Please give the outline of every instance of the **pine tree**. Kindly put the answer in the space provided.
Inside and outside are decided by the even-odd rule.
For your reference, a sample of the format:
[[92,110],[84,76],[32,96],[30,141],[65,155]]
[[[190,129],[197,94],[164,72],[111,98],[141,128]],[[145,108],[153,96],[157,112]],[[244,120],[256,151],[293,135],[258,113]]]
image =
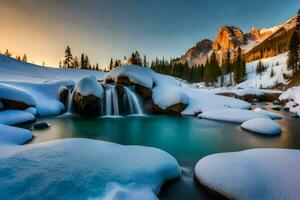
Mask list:
[[236,84],[237,84],[243,81],[246,75],[246,65],[242,54],[242,50],[239,46],[238,50],[237,57],[234,63],[233,62],[234,68],[234,80]]
[[87,67],[85,64],[85,56],[82,52],[80,59],[80,68],[82,69],[86,69]]
[[204,80],[206,83],[207,84],[214,84],[217,80],[217,79],[220,74],[220,68],[216,57],[216,53],[214,52],[213,52],[210,57],[210,58],[207,62],[205,68],[204,76]]
[[59,64],[59,68],[60,68],[64,67],[62,65],[62,61],[60,59]]
[[16,57],[17,60],[21,61],[21,58],[18,54]]
[[300,10],[299,8],[297,15],[296,27],[294,31],[290,40],[289,47],[288,57],[287,62],[287,67],[293,71],[293,75],[294,74],[299,71],[300,67]]
[[24,62],[27,62],[27,55],[25,53],[22,58],[23,63]]
[[95,70],[99,71],[100,69],[99,70],[99,65],[97,61],[96,65],[96,69]]
[[65,50],[65,55],[64,66],[68,68],[72,67],[73,57],[71,51],[71,49],[68,45],[67,48]]
[[111,58],[109,66],[109,71],[111,71],[113,69],[114,65],[113,58]]
[[8,50],[7,48],[4,55],[9,57],[13,56],[12,55]]
[[130,59],[129,57],[129,62],[131,65],[135,65],[142,66],[142,61],[140,57],[140,55],[138,51],[134,52],[136,53],[132,53]]
[[79,61],[77,56],[75,56],[73,60],[73,63],[72,64],[73,68],[79,69]]
[[84,60],[84,64],[86,67],[86,69],[91,69],[92,67],[89,61],[89,59],[87,55],[85,55]]
[[232,85],[232,74],[233,68],[232,70],[232,65],[230,57],[231,57],[229,48],[226,53],[225,59],[224,62],[224,67],[223,71],[225,74],[229,74],[229,77],[230,85]]
[[148,66],[147,62],[146,55],[144,55],[143,64],[144,67],[147,67]]

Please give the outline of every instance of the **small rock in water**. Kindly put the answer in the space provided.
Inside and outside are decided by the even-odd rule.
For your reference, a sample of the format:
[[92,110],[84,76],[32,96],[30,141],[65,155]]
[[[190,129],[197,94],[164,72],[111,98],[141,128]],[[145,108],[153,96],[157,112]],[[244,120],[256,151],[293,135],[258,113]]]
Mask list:
[[292,118],[299,118],[299,115],[296,113],[292,113]]
[[274,103],[272,104],[277,105],[281,105],[281,102],[278,100],[276,100],[272,102]]
[[274,110],[275,110],[279,111],[281,108],[281,106],[277,105],[275,105],[271,108]]
[[35,123],[34,125],[34,129],[38,129],[39,130],[48,128],[51,126],[46,122],[38,122],[40,123]]

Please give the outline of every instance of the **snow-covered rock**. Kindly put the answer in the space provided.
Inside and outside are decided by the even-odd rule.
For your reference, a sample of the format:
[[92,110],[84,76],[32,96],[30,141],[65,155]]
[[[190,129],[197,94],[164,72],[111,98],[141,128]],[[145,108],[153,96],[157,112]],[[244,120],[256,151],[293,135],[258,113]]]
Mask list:
[[95,77],[84,77],[77,82],[75,86],[74,93],[72,97],[73,104],[74,110],[76,113],[87,116],[99,116],[101,113],[101,109],[103,101],[104,92],[103,88],[100,84],[96,79]]
[[229,199],[251,200],[254,199],[298,199],[300,195],[300,150],[280,149],[252,149],[244,151],[229,153],[222,153],[210,155],[201,159],[197,164],[195,168],[196,177],[202,185],[225,196]]
[[264,118],[255,118],[244,122],[244,123],[240,124],[243,129],[258,133],[262,134],[271,135],[277,135],[281,133],[281,128],[279,124],[270,119]]
[[285,106],[285,108],[289,110],[289,111],[298,115],[299,117],[300,115],[300,86],[296,86],[288,89],[288,90],[281,94],[279,98],[281,101],[286,100],[288,101]]
[[263,114],[271,118],[272,119],[282,119],[282,116],[279,114],[272,112],[266,110],[261,108],[255,108],[254,111],[255,112]]
[[4,109],[4,106],[2,102],[0,100],[0,111]]
[[[10,81],[2,82],[5,84],[14,87],[27,93],[31,95],[36,103],[37,114],[41,115],[42,116],[53,115],[57,115],[61,113],[64,109],[65,108],[62,102],[60,102],[59,97],[58,91],[60,87],[64,86],[73,87],[74,83],[74,81],[68,80],[64,81],[57,81],[42,83],[15,82]],[[24,99],[22,97],[22,95],[20,99]]]
[[33,121],[35,120],[35,116],[29,112],[20,110],[3,110],[5,111],[0,111],[0,124],[11,125],[13,125],[21,123]]
[[224,121],[231,122],[242,123],[251,119],[258,118],[265,118],[269,119],[269,117],[267,115],[256,112],[249,110],[235,109],[229,108],[225,108],[227,109],[220,109],[207,111],[202,113],[197,116],[201,118],[210,119]]
[[[9,126],[1,124],[0,125],[0,150],[3,145],[20,145],[25,143],[31,140],[32,138],[32,133],[29,131],[25,129],[14,127]],[[0,153],[3,155],[3,152]],[[1,197],[1,193],[0,195]]]
[[16,88],[18,87],[11,86],[7,84],[4,84],[0,83],[0,99],[11,100],[24,103],[29,106],[35,106],[36,103],[32,95],[31,95],[27,92],[23,90]]
[[179,177],[181,172],[178,163],[172,156],[165,152],[156,148],[136,146],[125,146],[101,141],[86,139],[65,139],[38,144],[19,146],[13,154],[0,154],[0,182],[6,184],[0,184],[0,199],[73,199],[71,200],[87,199],[156,199],[161,186],[165,181]]
[[28,107],[28,108],[23,111],[25,111],[31,113],[33,115],[37,115],[37,111],[35,107]]

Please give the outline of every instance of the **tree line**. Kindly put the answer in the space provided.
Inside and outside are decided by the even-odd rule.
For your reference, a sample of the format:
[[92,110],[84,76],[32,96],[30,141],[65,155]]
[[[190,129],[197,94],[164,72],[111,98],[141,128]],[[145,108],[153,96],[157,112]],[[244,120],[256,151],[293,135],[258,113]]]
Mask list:
[[288,69],[292,70],[293,74],[295,74],[299,72],[300,70],[300,8],[297,13],[296,26],[291,37],[289,44],[287,64]]
[[228,50],[222,62],[221,66],[217,58],[216,52],[213,51],[210,56],[206,61],[205,65],[199,65],[189,66],[188,63],[182,63],[178,62],[178,58],[176,59],[171,59],[169,63],[166,59],[156,59],[151,62],[151,67],[154,71],[168,75],[174,76],[188,81],[192,83],[201,82],[205,82],[207,85],[212,86],[218,84],[222,87],[225,83],[224,77],[227,75],[229,78],[227,85],[232,85],[237,84],[241,82],[245,79],[246,73],[246,65],[244,57],[241,48],[239,48],[235,59],[231,62],[231,52]]
[[[27,62],[28,61],[27,56],[26,54],[23,54],[22,58],[20,55],[16,55],[16,57],[15,58],[20,61]],[[6,49],[3,55],[10,57],[12,57],[12,53],[7,49]],[[0,52],[1,55],[3,53],[1,52]]]

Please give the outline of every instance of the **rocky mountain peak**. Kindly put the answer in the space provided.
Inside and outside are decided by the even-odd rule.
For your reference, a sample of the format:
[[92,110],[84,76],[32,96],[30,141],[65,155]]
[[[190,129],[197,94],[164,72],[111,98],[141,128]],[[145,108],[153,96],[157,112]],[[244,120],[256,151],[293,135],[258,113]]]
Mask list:
[[233,49],[246,43],[247,40],[243,32],[238,28],[234,26],[222,26],[213,45],[213,49],[216,50],[218,50],[223,49],[221,50],[229,49]]

